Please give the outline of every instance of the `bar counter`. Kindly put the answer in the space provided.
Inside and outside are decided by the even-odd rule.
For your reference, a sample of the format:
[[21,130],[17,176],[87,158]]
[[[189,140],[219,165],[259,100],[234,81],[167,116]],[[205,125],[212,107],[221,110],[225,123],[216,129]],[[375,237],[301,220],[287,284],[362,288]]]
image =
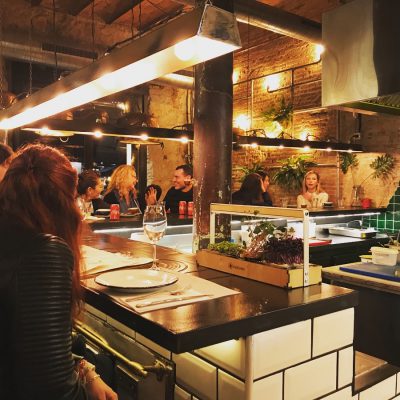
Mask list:
[[[107,296],[88,286],[83,286],[87,303],[149,338],[160,345],[176,353],[185,352],[224,341],[254,334],[288,324],[341,310],[356,305],[356,292],[335,286],[322,284],[299,289],[287,290],[201,267],[197,267],[193,255],[183,254],[168,248],[158,247],[157,254],[160,259],[176,260],[187,264],[188,268],[185,272],[210,280],[224,286],[241,291],[238,295],[215,299],[189,305],[155,311],[139,315],[129,308],[117,303]],[[130,251],[132,254],[151,257],[152,249],[148,244],[102,234],[88,234],[84,240],[84,244],[107,251],[118,252]]]
[[[323,398],[339,398],[343,400],[351,400],[356,391],[361,393],[377,390],[383,379],[395,380],[397,369],[362,387],[354,385],[354,311],[358,301],[358,293],[350,289],[326,284],[315,285],[305,288],[288,290],[197,266],[194,255],[181,253],[172,249],[158,246],[157,253],[160,260],[173,260],[187,264],[186,274],[199,277],[240,292],[230,296],[138,314],[134,310],[105,294],[88,281],[83,287],[87,305],[83,321],[95,335],[105,338],[125,356],[134,361],[140,361],[143,351],[156,356],[162,364],[168,363],[173,366],[173,392],[157,398],[169,399],[264,400],[267,392],[270,400],[289,400]],[[137,256],[152,256],[152,247],[148,244],[129,240],[115,236],[88,232],[84,237],[84,244],[111,252],[130,252]],[[151,377],[147,385],[150,389],[156,381]]]

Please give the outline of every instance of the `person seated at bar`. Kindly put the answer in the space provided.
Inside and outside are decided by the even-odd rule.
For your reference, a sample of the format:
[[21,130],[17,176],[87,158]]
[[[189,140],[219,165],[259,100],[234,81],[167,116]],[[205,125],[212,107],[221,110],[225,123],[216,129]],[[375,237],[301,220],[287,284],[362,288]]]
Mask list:
[[192,178],[193,176],[192,167],[186,164],[184,165],[177,166],[174,175],[172,182],[173,182],[173,187],[170,188],[164,198],[165,204],[165,209],[171,213],[175,214],[179,213],[179,201],[193,202],[193,189]]
[[135,187],[137,180],[135,168],[130,165],[119,165],[114,171],[111,176],[111,178],[104,196],[104,201],[110,205],[113,204],[119,204],[121,213],[127,213],[129,208],[137,208],[140,214],[140,208],[137,199],[137,195]]
[[139,204],[142,212],[143,213],[146,208],[147,205],[152,205],[157,203],[161,197],[162,191],[161,187],[158,185],[152,184],[148,186],[147,186],[144,192],[144,195],[139,194],[138,199]]
[[264,187],[263,183],[262,178],[259,174],[255,173],[251,173],[245,177],[239,190],[232,194],[232,203],[235,204],[249,205],[264,206],[271,206],[273,202],[265,202],[263,194],[264,194]]
[[18,152],[0,185],[0,319],[2,328],[0,332],[1,353],[0,364],[0,398],[18,400],[27,399],[100,400],[117,400],[117,395],[104,383],[91,364],[82,359],[75,361],[71,349],[73,319],[77,317],[80,309],[80,272],[81,262],[80,245],[81,217],[75,201],[77,173],[65,156],[59,150],[43,145],[29,145]]
[[76,201],[79,208],[83,217],[93,214],[97,209],[102,208],[107,208],[108,206],[100,197],[103,190],[103,183],[99,176],[95,171],[91,170],[87,170],[78,175],[78,180],[77,191],[78,195]]
[[322,188],[320,182],[320,176],[315,170],[309,170],[305,175],[303,181],[303,189],[302,193],[297,196],[297,208],[321,208],[324,203],[328,201],[328,195]]
[[262,180],[263,192],[263,199],[265,204],[266,202],[266,205],[271,206],[273,205],[272,200],[268,191],[268,188],[270,184],[270,179],[268,174],[264,171],[260,171],[257,173],[261,176]]
[[0,144],[0,181],[2,180],[13,158],[14,153],[11,147],[5,144]]

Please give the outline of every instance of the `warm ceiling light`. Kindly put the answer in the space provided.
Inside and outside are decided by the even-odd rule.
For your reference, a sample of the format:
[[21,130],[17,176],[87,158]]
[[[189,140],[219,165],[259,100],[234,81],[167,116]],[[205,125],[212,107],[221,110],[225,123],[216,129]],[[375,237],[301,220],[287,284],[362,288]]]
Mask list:
[[274,75],[270,75],[265,78],[265,87],[269,92],[274,91],[279,89],[280,85],[280,78],[279,74],[272,74]]
[[327,152],[331,152],[332,150],[332,148],[331,147],[327,147],[326,150]]
[[100,130],[96,130],[95,132],[94,130],[93,136],[97,138],[101,138],[103,135],[103,134]]
[[188,137],[184,136],[183,135],[180,139],[180,141],[184,144],[188,143],[189,141]]
[[308,131],[302,131],[300,134],[300,140],[304,141],[308,140],[309,135]]
[[140,135],[140,138],[145,141],[149,139],[149,136],[145,133],[144,133]]
[[228,53],[240,48],[240,38],[236,20],[234,14],[207,3],[204,8],[198,8],[169,22],[160,28],[156,29],[95,62],[38,91],[27,98],[0,112],[0,129],[13,129],[51,116],[123,90],[148,82],[160,77]]
[[258,146],[258,144],[254,142],[253,143],[252,142],[250,146],[252,147],[250,148],[257,148]]

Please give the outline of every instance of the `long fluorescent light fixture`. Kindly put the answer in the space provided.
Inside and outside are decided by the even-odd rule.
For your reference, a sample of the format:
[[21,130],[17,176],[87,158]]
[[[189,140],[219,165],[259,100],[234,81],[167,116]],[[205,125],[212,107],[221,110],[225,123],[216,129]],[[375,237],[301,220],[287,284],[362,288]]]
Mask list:
[[253,147],[262,146],[282,148],[293,148],[307,150],[312,149],[314,150],[344,152],[363,152],[361,144],[352,144],[340,142],[316,141],[307,140],[305,141],[298,139],[270,138],[258,137],[252,136],[236,135],[236,144],[243,146],[249,146]]
[[198,8],[169,22],[163,26],[148,33],[97,61],[40,90],[9,108],[0,112],[0,128],[5,130],[17,128],[118,92],[153,80],[157,78],[231,52],[241,47],[240,37],[236,20],[234,14],[206,3],[205,8]]

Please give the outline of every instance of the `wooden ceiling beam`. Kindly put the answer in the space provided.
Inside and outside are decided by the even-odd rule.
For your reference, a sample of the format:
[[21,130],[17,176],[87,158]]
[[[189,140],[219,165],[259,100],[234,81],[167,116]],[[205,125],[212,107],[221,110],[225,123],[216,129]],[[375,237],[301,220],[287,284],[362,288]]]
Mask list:
[[66,10],[67,10],[68,14],[75,16],[76,16],[81,12],[89,5],[91,4],[93,0],[70,0],[68,1],[64,1]]
[[111,12],[103,16],[104,23],[111,24],[127,12],[141,3],[144,0],[120,0],[116,2],[115,6],[113,6]]

